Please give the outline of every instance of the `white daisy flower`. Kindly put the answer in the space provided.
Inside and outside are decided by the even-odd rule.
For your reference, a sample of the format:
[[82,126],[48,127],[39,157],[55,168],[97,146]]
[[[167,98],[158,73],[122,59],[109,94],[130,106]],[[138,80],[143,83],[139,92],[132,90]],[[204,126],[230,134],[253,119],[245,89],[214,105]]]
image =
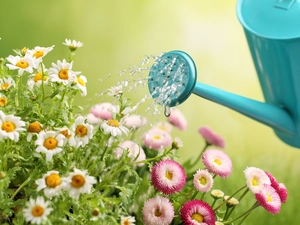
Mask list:
[[65,136],[64,140],[64,144],[70,143],[68,144],[71,146],[76,146],[75,136],[74,132],[73,132],[65,126],[62,128],[57,129],[59,133]]
[[91,139],[93,136],[93,126],[85,122],[85,120],[83,116],[80,116],[75,119],[75,123],[71,126],[71,130],[75,135],[76,146],[77,148],[81,146],[83,146],[83,147],[88,144],[90,138]]
[[126,134],[126,136],[129,131],[128,128],[127,128],[121,124],[121,123],[116,120],[112,119],[109,120],[104,122],[101,126],[105,134],[110,134],[115,137],[116,136],[121,136],[122,134],[122,132]]
[[135,217],[130,216],[124,217],[125,216],[121,216],[121,225],[135,225],[135,221],[136,223],[135,218]]
[[[43,74],[42,69],[38,69],[37,73],[35,74],[30,75],[28,81],[27,80],[27,85],[28,85],[30,90],[33,90],[34,86],[40,87],[43,82],[45,86],[46,85],[47,85],[49,80],[48,76],[45,74],[47,74],[47,70],[44,70],[44,77]],[[44,80],[44,81],[41,80],[45,79]]]
[[76,86],[81,90],[81,94],[82,96],[86,96],[87,94],[87,90],[86,86],[87,80],[85,76],[81,75],[78,78],[77,76],[76,82]]
[[6,91],[10,88],[15,86],[15,82],[12,77],[8,76],[7,77],[1,78],[0,79],[0,90],[2,90]]
[[34,60],[35,66],[38,67],[42,61],[43,57],[49,53],[49,52],[53,50],[54,46],[54,45],[50,47],[44,47],[36,46],[34,49],[30,50],[26,50],[26,55],[27,55],[33,58]]
[[18,70],[18,75],[20,75],[21,76],[24,72],[25,71],[29,73],[31,73],[33,72],[33,68],[35,68],[35,66],[33,58],[29,56],[25,56],[21,58],[20,56],[13,56],[11,55],[7,57],[7,61],[11,64],[6,64],[7,67],[11,70]]
[[59,173],[60,172],[52,170],[54,171],[50,171],[45,174],[44,174],[42,178],[35,181],[37,182],[34,182],[38,185],[37,190],[38,191],[43,190],[46,197],[51,198],[54,196],[59,196],[64,186],[64,184],[63,180],[59,175]]
[[67,46],[68,46],[71,51],[75,51],[78,47],[79,48],[83,46],[83,43],[79,41],[69,39],[65,39],[65,42],[62,43]]
[[76,72],[73,72],[72,69],[73,62],[69,63],[64,59],[63,60],[63,61],[58,60],[57,63],[57,64],[52,63],[52,68],[49,69],[49,78],[52,82],[56,82],[61,83],[65,85],[70,85],[74,82],[76,82],[76,75],[80,73]]
[[71,172],[69,176],[66,178],[64,178],[66,182],[66,184],[65,189],[69,191],[69,195],[75,199],[78,199],[81,193],[91,193],[92,186],[96,183],[96,179],[94,177],[90,176],[87,175],[87,170],[84,170],[82,171],[78,169],[74,168],[74,172]]
[[6,96],[0,93],[0,107],[6,106],[7,105],[7,101],[8,101]]
[[46,154],[46,161],[51,161],[53,156],[54,155],[60,153],[62,150],[61,146],[62,148],[64,141],[65,136],[54,131],[41,131],[38,136],[38,139],[34,143],[39,146],[36,148],[36,152],[41,152]]
[[16,142],[20,141],[19,140],[19,132],[27,129],[23,128],[25,126],[25,122],[20,120],[22,119],[13,115],[5,115],[0,109],[0,140],[8,138]]
[[34,224],[40,224],[46,221],[47,219],[47,217],[53,209],[50,207],[49,206],[50,202],[44,200],[44,198],[39,196],[36,200],[30,198],[29,202],[25,203],[27,207],[23,209],[24,216],[26,221],[31,223]]

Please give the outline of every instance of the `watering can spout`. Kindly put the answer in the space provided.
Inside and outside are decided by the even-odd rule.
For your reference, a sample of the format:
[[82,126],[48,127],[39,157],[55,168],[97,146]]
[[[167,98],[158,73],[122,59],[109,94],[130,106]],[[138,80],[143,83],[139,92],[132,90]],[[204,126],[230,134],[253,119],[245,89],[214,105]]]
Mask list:
[[248,98],[241,96],[228,92],[222,90],[199,82],[197,82],[192,92],[192,93],[211,101],[223,105],[249,117],[270,127],[279,132],[284,133],[288,136],[293,136],[296,132],[296,128],[295,123],[289,113],[286,109],[271,104],[265,103]]

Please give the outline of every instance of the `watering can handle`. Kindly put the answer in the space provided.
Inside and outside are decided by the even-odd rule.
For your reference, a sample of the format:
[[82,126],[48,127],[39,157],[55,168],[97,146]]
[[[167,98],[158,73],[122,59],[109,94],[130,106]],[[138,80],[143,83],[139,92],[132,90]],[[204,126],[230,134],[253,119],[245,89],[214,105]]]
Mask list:
[[292,118],[288,112],[282,108],[275,106],[271,104],[261,102],[247,98],[228,92],[222,90],[199,82],[197,82],[192,92],[197,95],[204,98],[220,104],[243,114],[272,128],[291,135],[295,134],[296,130],[295,124]]

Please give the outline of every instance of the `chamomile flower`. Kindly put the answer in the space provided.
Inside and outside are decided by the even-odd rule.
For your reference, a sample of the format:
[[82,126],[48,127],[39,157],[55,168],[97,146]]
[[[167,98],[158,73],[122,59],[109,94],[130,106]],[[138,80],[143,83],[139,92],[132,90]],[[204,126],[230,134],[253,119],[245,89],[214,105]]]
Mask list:
[[86,96],[87,94],[87,90],[86,86],[87,80],[85,76],[81,75],[78,77],[77,77],[75,81],[76,81],[76,86],[79,90],[80,88],[81,94],[82,96]]
[[36,148],[36,152],[41,152],[46,154],[46,161],[51,161],[53,156],[54,155],[59,153],[63,150],[62,147],[64,142],[64,138],[66,138],[61,134],[56,133],[58,132],[52,131],[41,131],[38,135],[38,139],[34,143],[39,146]]
[[80,73],[76,72],[76,73],[72,71],[73,62],[69,63],[64,59],[63,60],[63,61],[58,60],[57,63],[57,64],[52,63],[52,68],[49,69],[49,79],[53,82],[61,83],[64,85],[70,85],[74,82],[76,82],[76,75]]
[[254,193],[254,194],[260,192],[260,191],[263,187],[264,184],[271,185],[271,182],[267,174],[262,170],[258,168],[252,167],[247,167],[244,172],[246,180],[247,187],[251,190],[250,191]]
[[49,79],[47,75],[47,71],[48,72],[45,68],[44,73],[43,75],[42,69],[39,68],[37,72],[34,74],[30,75],[28,81],[27,80],[27,85],[28,85],[30,90],[33,90],[34,86],[39,87],[40,87],[42,83],[47,86]]
[[203,201],[196,199],[187,202],[183,204],[182,208],[180,210],[180,216],[184,225],[198,225],[202,224],[211,225],[215,225],[215,217],[214,212],[210,205],[207,203]]
[[74,172],[71,172],[67,178],[65,178],[65,180],[66,184],[65,189],[69,191],[70,198],[71,197],[75,199],[78,199],[81,193],[91,193],[92,186],[96,183],[96,179],[92,176],[88,176],[87,174],[87,170],[84,170],[82,171],[78,169],[74,168]]
[[29,202],[26,203],[26,208],[23,209],[24,216],[26,221],[31,223],[34,224],[41,224],[47,221],[47,217],[51,212],[54,209],[50,207],[49,208],[50,202],[46,201],[45,200],[44,198],[39,196],[36,200],[35,200],[31,198],[30,197]]
[[170,195],[176,192],[179,192],[184,186],[186,182],[186,175],[184,170],[182,166],[178,163],[177,162],[170,159],[166,159],[158,162],[152,167],[151,176],[151,180],[154,187],[159,191],[165,194]]
[[224,152],[220,150],[214,149],[209,149],[204,152],[202,156],[202,161],[203,163],[210,172],[223,178],[226,178],[231,174],[232,170],[232,162],[229,156]]
[[211,174],[206,170],[203,170],[199,169],[194,175],[193,183],[195,188],[199,191],[202,192],[207,192],[212,188],[213,184],[213,178]]
[[38,135],[42,130],[42,124],[37,121],[30,123],[27,128],[28,135],[27,136],[27,141],[29,142],[31,141],[33,136],[35,135],[38,136]]
[[121,216],[121,225],[135,225],[135,218],[131,216],[125,216],[127,217]]
[[13,56],[11,55],[7,57],[7,61],[10,63],[5,65],[11,70],[18,70],[18,75],[20,75],[20,76],[25,72],[31,73],[33,72],[33,68],[37,67],[35,66],[33,58],[29,56],[19,57],[21,56]]
[[32,57],[36,59],[41,58],[42,58],[48,54],[49,52],[53,50],[54,46],[54,45],[50,47],[42,47],[38,46],[34,47],[34,49],[29,50],[29,48],[26,52],[26,55],[30,55]]
[[0,78],[0,90],[4,90],[5,91],[9,90],[10,88],[15,86],[15,82],[11,76],[5,76],[7,77]]
[[0,107],[2,107],[6,106],[8,101],[6,96],[0,93]]
[[111,120],[105,121],[103,122],[101,126],[105,134],[110,134],[115,137],[117,136],[121,136],[123,132],[126,136],[129,131],[129,130],[118,121],[114,119],[109,119]]
[[68,46],[71,51],[75,51],[78,47],[79,48],[83,46],[83,43],[79,41],[69,39],[65,39],[65,42],[62,43],[67,46]]
[[10,139],[13,141],[18,142],[19,140],[19,132],[22,131],[26,130],[27,129],[23,128],[25,126],[25,122],[20,119],[22,118],[11,115],[5,115],[1,109],[0,111],[0,140],[3,139],[9,138]]
[[71,146],[76,146],[75,136],[74,132],[73,132],[68,128],[65,126],[64,127],[57,129],[60,134],[64,135],[65,139],[64,137],[64,144],[68,144],[67,143]]
[[81,146],[83,146],[83,147],[88,144],[89,140],[93,137],[93,126],[85,122],[85,120],[83,116],[80,116],[76,118],[74,123],[71,127],[71,132],[73,132],[75,136],[74,136],[77,148]]
[[64,186],[64,184],[63,180],[60,176],[58,171],[53,171],[55,170],[51,171],[50,171],[45,174],[44,174],[42,178],[35,181],[37,182],[34,182],[38,185],[37,190],[38,191],[43,190],[46,197],[51,198],[54,196],[59,196]]
[[169,225],[172,221],[174,217],[174,208],[172,204],[169,199],[164,197],[158,196],[155,197],[150,199],[145,202],[142,211],[143,217],[143,221],[145,225]]

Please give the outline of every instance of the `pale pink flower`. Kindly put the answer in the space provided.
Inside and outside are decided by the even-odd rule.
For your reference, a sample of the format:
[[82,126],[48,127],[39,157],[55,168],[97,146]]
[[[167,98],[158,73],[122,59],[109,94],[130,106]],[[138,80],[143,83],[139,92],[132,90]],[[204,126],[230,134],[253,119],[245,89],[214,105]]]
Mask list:
[[200,200],[196,199],[192,200],[185,203],[180,210],[180,216],[184,225],[215,225],[216,220],[215,219],[215,215],[213,210],[209,204]]
[[89,113],[86,117],[88,123],[94,125],[100,125],[102,123],[102,119],[99,118],[95,116],[91,113]]
[[260,192],[263,187],[264,184],[271,185],[271,181],[270,180],[266,173],[262,170],[258,168],[252,167],[247,167],[244,172],[247,186],[250,190],[252,192],[255,194]]
[[143,144],[147,147],[152,149],[159,150],[167,147],[171,145],[172,143],[172,139],[171,135],[167,132],[163,130],[156,128],[152,128],[143,134],[142,138]]
[[175,108],[171,108],[170,111],[171,113],[169,117],[168,116],[168,121],[175,126],[180,130],[185,130],[187,127],[187,123],[186,119],[179,109]]
[[126,127],[134,129],[139,128],[147,124],[147,119],[145,117],[138,115],[129,115],[131,116],[124,117],[122,121],[124,123],[122,124],[126,126]]
[[155,196],[157,197],[152,198],[145,202],[142,211],[143,217],[143,221],[145,225],[169,225],[172,221],[174,217],[174,208],[172,204],[169,200],[170,199],[163,197],[159,196]]
[[98,104],[94,106],[93,107],[90,111],[90,113],[94,115],[94,116],[103,120],[109,120],[113,118],[113,114],[117,113],[117,111],[118,111],[116,106],[110,103],[106,102],[100,104]]
[[[128,151],[128,156],[138,162],[146,159],[146,156],[144,150],[138,144],[133,141],[129,140],[128,140],[121,142],[115,150],[117,158],[119,159],[122,155],[124,151]],[[142,166],[145,164],[143,163],[139,163],[138,166]]]
[[165,194],[170,195],[176,192],[179,192],[184,186],[186,182],[186,175],[184,170],[182,166],[178,163],[177,162],[170,159],[166,159],[158,162],[152,167],[151,174],[151,180],[154,187],[159,191]]
[[160,121],[162,122],[158,122],[152,126],[154,127],[152,128],[158,128],[162,130],[166,131],[170,133],[172,132],[173,127],[170,123],[165,121]]
[[280,210],[281,206],[281,201],[280,197],[276,191],[273,187],[267,184],[263,184],[263,185],[260,191],[254,195],[258,203],[269,212],[272,214],[278,214]]
[[213,185],[213,178],[211,174],[206,170],[203,170],[199,169],[194,175],[193,183],[195,188],[199,191],[202,192],[209,192]]
[[214,174],[219,176],[223,178],[226,178],[231,174],[232,170],[232,163],[230,157],[224,152],[220,150],[214,149],[209,149],[204,152],[202,156],[202,161],[208,170]]
[[206,126],[203,126],[199,128],[198,131],[203,137],[206,141],[207,144],[216,146],[217,147],[224,148],[225,146],[225,140],[218,134],[213,131],[210,127]]

